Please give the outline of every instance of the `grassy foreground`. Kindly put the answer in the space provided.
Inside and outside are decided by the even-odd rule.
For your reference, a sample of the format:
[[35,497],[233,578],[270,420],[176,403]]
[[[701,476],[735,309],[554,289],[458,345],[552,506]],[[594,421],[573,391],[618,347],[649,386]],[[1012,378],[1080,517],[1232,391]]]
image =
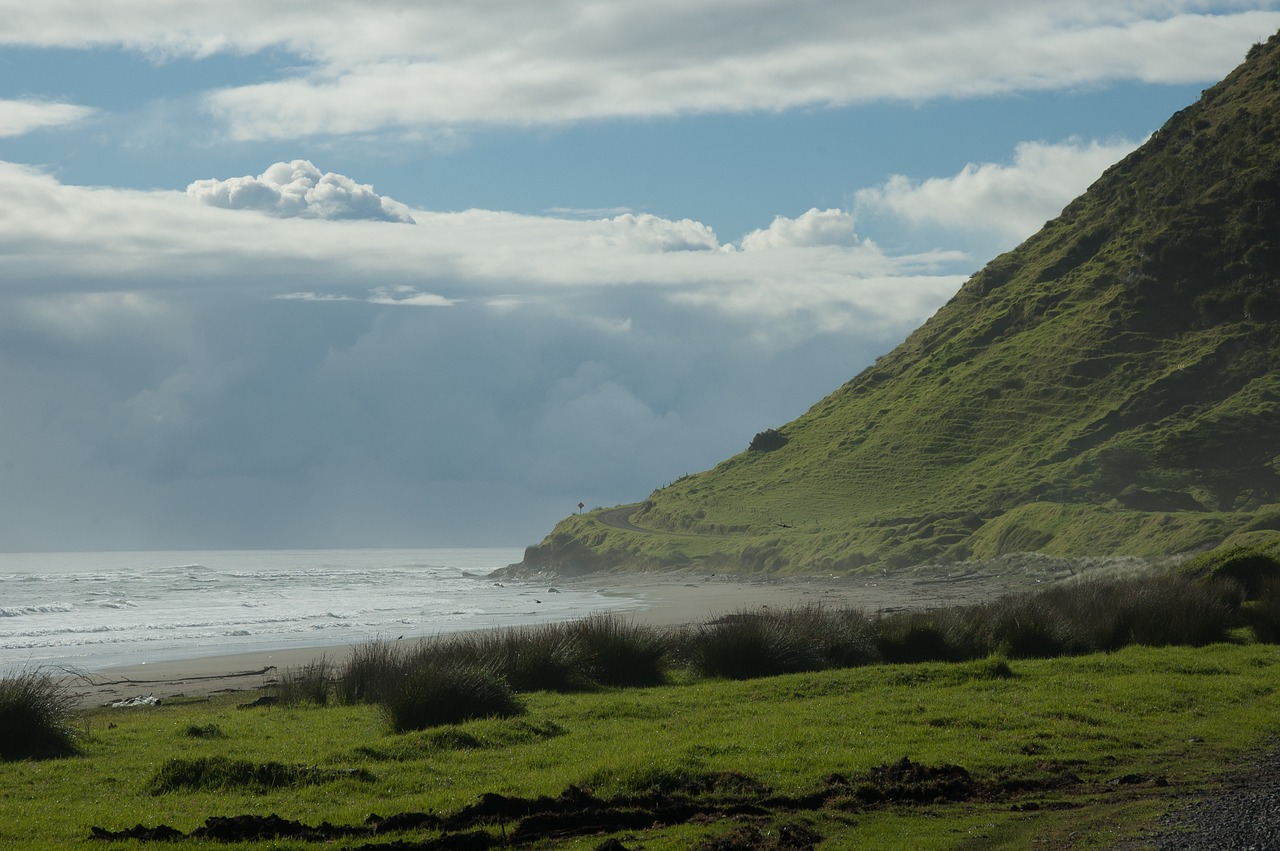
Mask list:
[[[1043,660],[882,665],[742,681],[686,680],[659,687],[528,694],[526,714],[393,735],[375,706],[240,707],[245,694],[153,707],[93,711],[82,718],[81,755],[64,759],[0,763],[0,848],[174,847],[167,843],[89,840],[94,825],[116,832],[139,824],[191,832],[214,816],[271,815],[304,823],[362,826],[370,814],[425,813],[457,816],[489,793],[535,799],[580,786],[604,801],[697,802],[704,814],[678,824],[541,840],[525,847],[595,849],[611,836],[630,849],[785,847],[839,848],[1102,847],[1145,833],[1145,822],[1276,731],[1280,648],[1256,644],[1216,644],[1200,648],[1131,647],[1112,653]],[[251,848],[386,847],[462,847],[431,844],[440,831],[426,828],[373,835],[355,833],[325,842],[273,838],[229,846]],[[493,837],[515,836],[516,820],[495,817],[468,825]],[[176,763],[209,768],[183,779],[164,774]],[[180,847],[230,847],[210,839],[186,839]],[[906,756],[919,772],[894,773]],[[779,845],[777,841],[808,837],[809,845]]]

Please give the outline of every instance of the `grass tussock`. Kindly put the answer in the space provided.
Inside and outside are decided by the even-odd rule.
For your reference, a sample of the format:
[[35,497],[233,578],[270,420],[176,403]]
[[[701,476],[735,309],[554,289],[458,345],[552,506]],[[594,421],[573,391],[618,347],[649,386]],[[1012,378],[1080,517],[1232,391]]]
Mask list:
[[685,633],[684,654],[692,669],[701,676],[741,679],[865,664],[1050,657],[1116,650],[1134,644],[1150,646],[1201,646],[1230,639],[1232,630],[1248,618],[1260,634],[1280,636],[1280,582],[1266,599],[1243,611],[1238,585],[1222,580],[1204,580],[1177,573],[1066,583],[1035,593],[1009,596],[985,605],[869,616],[855,610],[828,610],[818,607],[740,612]]
[[343,665],[328,666],[322,662],[285,674],[279,687],[284,702],[324,704],[329,700],[345,705],[371,703],[381,706],[395,730],[412,730],[474,718],[515,716],[523,710],[515,694],[534,691],[575,692],[606,686],[643,686],[663,683],[671,658],[672,640],[666,631],[650,629],[612,615],[596,615],[574,622],[436,637],[413,644],[373,642],[358,647]]
[[859,610],[828,610],[816,605],[777,610],[765,608],[737,612],[686,632],[681,645],[691,667],[702,676],[743,679],[840,667],[852,667],[875,660],[871,625]]
[[309,703],[321,706],[326,705],[331,695],[336,666],[323,657],[299,667],[286,669],[279,679],[278,688],[278,697],[284,704],[295,705]]
[[224,739],[228,737],[219,725],[212,723],[200,725],[192,724],[187,726],[183,731],[183,735],[190,738],[205,739]]
[[393,732],[418,730],[480,718],[515,716],[524,713],[524,706],[515,696],[509,684],[492,671],[476,665],[447,663],[414,664],[399,683],[386,688],[379,703]]
[[1257,599],[1246,602],[1241,608],[1242,620],[1251,629],[1258,641],[1269,644],[1280,644],[1280,579],[1271,579],[1261,584]]
[[984,678],[999,679],[1014,676],[1007,661],[1114,651],[1130,645],[1197,647],[1230,640],[1238,627],[1251,626],[1261,641],[1280,642],[1280,579],[1262,583],[1253,602],[1239,581],[1220,573],[1182,571],[1061,583],[1040,592],[1009,596],[985,605],[871,615],[855,609],[830,609],[815,605],[737,611],[711,622],[674,631],[643,626],[606,614],[567,623],[433,638],[414,644],[369,643],[358,648],[344,665],[330,667],[323,660],[282,678],[281,691],[286,700],[324,705],[330,698],[341,704],[379,704],[392,730],[404,732],[480,718],[517,716],[525,710],[518,694],[537,691],[569,693],[607,686],[644,686],[664,683],[671,668],[681,665],[697,677],[737,680],[882,663],[973,662],[984,666]]
[[148,785],[151,794],[158,795],[183,791],[229,791],[234,790],[260,792],[276,789],[304,786],[351,778],[369,781],[375,779],[368,772],[358,769],[322,769],[311,766],[291,765],[272,761],[260,763],[220,756],[210,756],[192,759],[172,758],[162,764],[152,777]]
[[609,686],[654,686],[665,681],[673,644],[670,636],[666,631],[651,629],[608,614],[594,615],[568,625],[568,631],[575,645],[580,649],[584,675],[593,682]]
[[49,671],[38,669],[24,669],[0,679],[0,761],[59,758],[77,754],[79,750],[72,724],[74,716],[74,698],[61,677]]

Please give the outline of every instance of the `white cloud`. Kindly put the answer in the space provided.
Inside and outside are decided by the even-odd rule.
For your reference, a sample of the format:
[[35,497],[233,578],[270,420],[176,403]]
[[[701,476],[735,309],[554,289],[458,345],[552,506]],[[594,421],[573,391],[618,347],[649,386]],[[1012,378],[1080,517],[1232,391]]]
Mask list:
[[714,250],[720,246],[714,231],[703,223],[685,219],[674,221],[647,214],[624,213],[606,221],[601,221],[599,229],[600,238],[604,243],[614,245],[624,241],[641,250],[662,252]]
[[276,79],[213,91],[207,105],[239,139],[264,139],[485,123],[550,123],[623,116],[661,116],[972,96],[1087,86],[1120,79],[1163,83],[1217,80],[1239,62],[1247,45],[1280,29],[1280,10],[1274,0],[1211,3],[1200,0],[1069,0],[1046,5],[1009,0],[865,2],[852,9],[845,0],[736,2],[732,0],[553,0],[533,6],[521,0],[432,6],[328,0],[319,6],[234,0],[211,4],[177,4],[140,0],[104,5],[93,0],[48,0],[38,4],[10,4],[0,43],[42,46],[123,45],[164,56],[283,50],[300,60]]
[[65,126],[77,123],[92,115],[97,111],[92,108],[73,104],[23,99],[0,99],[0,138],[17,137],[40,129]]
[[383,286],[372,288],[364,298],[351,295],[308,291],[289,292],[273,296],[275,300],[311,302],[357,302],[362,301],[371,304],[386,306],[435,307],[452,307],[459,301],[432,293],[422,292],[406,284],[398,286]]
[[916,180],[897,174],[880,186],[856,192],[856,211],[860,220],[876,216],[893,218],[913,226],[945,231],[956,237],[977,238],[982,244],[993,243],[996,250],[1004,250],[1026,239],[1082,192],[1107,168],[1139,146],[1128,141],[1103,143],[1073,140],[1060,144],[1029,142],[1018,145],[1011,163],[969,164],[957,175]]
[[295,160],[288,163],[280,162],[273,165],[256,178],[247,176],[222,180],[206,179],[191,183],[186,190],[189,196],[206,204],[222,208],[256,210],[283,217],[299,217],[337,220],[360,219],[415,223],[407,206],[376,193],[370,185],[358,183],[348,177],[330,172],[324,174],[308,160]]
[[[385,304],[447,306],[464,299],[510,305],[566,298],[571,291],[630,288],[739,315],[784,316],[801,312],[851,318],[850,307],[863,304],[859,282],[920,272],[920,257],[888,257],[872,243],[855,241],[847,212],[813,210],[794,219],[780,219],[747,242],[774,241],[770,252],[723,252],[712,229],[700,222],[633,214],[583,221],[480,210],[447,213],[413,210],[418,227],[396,228],[368,221],[245,217],[239,211],[192,203],[184,193],[126,191],[68,185],[29,167],[0,164],[0,194],[23,201],[19,207],[0,207],[0,289],[46,281],[49,286],[144,292],[213,286],[287,300],[349,299]],[[889,298],[876,311],[906,321],[920,318],[916,304],[904,295],[901,304]],[[273,200],[284,179],[268,170],[266,178],[246,182]],[[955,256],[935,255],[927,262],[929,274],[954,275]],[[783,301],[769,291],[785,283],[787,294]],[[258,206],[226,192],[226,201]]]
[[455,305],[457,301],[436,294],[421,292],[410,286],[402,285],[391,287],[378,287],[372,291],[368,301],[373,304],[399,306],[438,307],[446,307]]
[[758,250],[785,247],[806,247],[828,245],[856,246],[859,241],[854,231],[854,219],[849,213],[836,209],[820,210],[813,208],[796,218],[777,216],[767,229],[752,231],[741,239],[742,250]]
[[459,29],[431,33],[421,49],[382,57],[336,58],[301,76],[214,92],[209,107],[241,139],[285,138],[311,134],[350,134],[373,128],[487,123],[552,123],[601,118],[788,109],[800,106],[834,106],[882,100],[922,100],[1085,86],[1117,78],[1170,83],[1216,79],[1240,61],[1241,45],[1280,26],[1280,12],[1211,16],[1184,13],[1165,17],[1163,10],[1108,12],[1100,2],[1050,6],[988,0],[975,10],[972,4],[874,4],[850,14],[846,3],[758,4],[745,11],[735,7],[614,2],[590,11],[571,3],[535,23],[513,14],[522,30],[480,46],[471,27],[493,27],[494,18],[454,20]]

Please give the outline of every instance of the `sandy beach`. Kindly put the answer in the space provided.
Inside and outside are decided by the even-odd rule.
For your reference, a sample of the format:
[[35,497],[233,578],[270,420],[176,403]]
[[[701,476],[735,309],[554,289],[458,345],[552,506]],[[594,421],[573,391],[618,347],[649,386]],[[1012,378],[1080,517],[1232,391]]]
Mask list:
[[[1037,568],[1025,565],[916,569],[883,576],[762,578],[680,572],[649,574],[609,573],[573,578],[545,578],[546,594],[572,589],[625,599],[628,607],[619,613],[635,622],[660,627],[702,623],[735,612],[763,607],[783,608],[814,604],[835,608],[850,607],[871,613],[986,602],[1005,594],[1037,587],[1070,575],[1056,559]],[[277,650],[144,663],[90,671],[69,681],[79,703],[85,707],[109,705],[123,701],[201,696],[220,692],[260,688],[271,683],[280,672],[321,658],[340,663],[351,650],[351,646],[312,646]],[[642,599],[645,608],[633,609],[635,598]]]

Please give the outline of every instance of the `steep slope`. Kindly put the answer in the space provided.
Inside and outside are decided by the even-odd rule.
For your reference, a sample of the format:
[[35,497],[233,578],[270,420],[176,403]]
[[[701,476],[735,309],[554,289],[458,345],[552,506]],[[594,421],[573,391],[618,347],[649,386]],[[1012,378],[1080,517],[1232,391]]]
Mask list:
[[1034,550],[1064,555],[1161,554],[1190,550],[1255,530],[1280,529],[1280,78],[1280,35],[1252,49],[1245,63],[1165,126],[1024,244],[991,262],[906,341],[800,417],[719,466],[656,491],[634,510],[570,517],[525,558],[526,567],[576,570],[618,565],[674,564],[699,559],[722,570],[836,571]]

